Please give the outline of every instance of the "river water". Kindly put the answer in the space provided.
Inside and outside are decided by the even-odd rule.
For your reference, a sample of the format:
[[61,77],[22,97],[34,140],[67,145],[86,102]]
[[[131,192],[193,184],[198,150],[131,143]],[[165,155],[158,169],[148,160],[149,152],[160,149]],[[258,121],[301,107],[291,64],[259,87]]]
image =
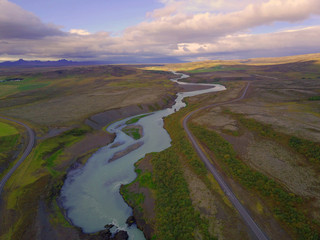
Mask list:
[[[186,106],[184,105],[183,98],[206,93],[225,90],[224,86],[216,84],[199,84],[213,87],[208,89],[189,92],[178,93],[175,104],[170,108],[158,111],[140,119],[138,122],[132,125],[138,124],[143,127],[143,137],[136,141],[121,131],[126,126],[125,122],[133,117],[121,120],[114,123],[107,128],[108,132],[116,133],[116,137],[113,143],[102,148],[92,155],[85,165],[80,169],[76,169],[69,172],[61,192],[61,197],[63,206],[67,211],[68,217],[74,225],[82,228],[83,232],[88,233],[93,233],[104,229],[104,226],[111,223],[115,225],[117,229],[127,231],[130,239],[140,240],[145,239],[143,233],[134,225],[128,228],[125,222],[128,217],[132,215],[132,210],[124,201],[119,192],[121,184],[127,184],[133,181],[136,177],[134,170],[134,163],[145,156],[145,154],[152,152],[159,152],[169,147],[171,140],[169,135],[163,127],[163,118]],[[118,159],[109,163],[108,161],[115,154],[138,142],[142,142],[144,144],[137,149]],[[170,80],[182,84],[189,84],[177,82],[180,79],[189,77],[184,74],[174,73],[181,77]]]

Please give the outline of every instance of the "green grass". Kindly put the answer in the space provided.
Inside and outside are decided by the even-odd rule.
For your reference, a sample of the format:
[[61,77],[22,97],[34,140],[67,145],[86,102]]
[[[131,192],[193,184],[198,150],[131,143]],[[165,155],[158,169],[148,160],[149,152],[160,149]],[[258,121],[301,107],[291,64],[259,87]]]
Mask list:
[[144,115],[143,115],[132,118],[125,122],[125,124],[129,125],[137,122],[142,118],[143,118],[150,115],[151,114],[146,114]]
[[[68,227],[70,225],[64,218],[59,208],[55,202],[62,185],[65,174],[66,162],[71,162],[66,153],[66,148],[81,140],[84,136],[90,130],[88,126],[83,126],[78,128],[67,131],[61,135],[41,141],[9,180],[6,186],[8,192],[5,211],[14,219],[8,229],[8,234],[14,239],[21,239],[30,226],[28,225],[33,221],[36,216],[39,202],[39,199],[43,199],[53,204],[50,214],[52,223]],[[12,212],[15,214],[11,216]]]
[[0,123],[0,137],[12,135],[14,135],[19,133],[17,129],[11,125],[1,122]]
[[140,139],[141,137],[139,128],[125,128],[121,130],[129,136],[136,140]]
[[[187,182],[183,172],[184,164],[186,164],[199,176],[203,179],[208,174],[204,165],[197,156],[191,145],[187,139],[179,120],[184,116],[184,114],[189,110],[185,108],[165,119],[165,125],[173,141],[171,147],[159,153],[152,153],[148,156],[152,165],[152,172],[139,169],[139,161],[136,166],[137,177],[133,184],[138,182],[140,187],[145,187],[150,189],[155,200],[155,221],[154,226],[155,232],[154,239],[163,239],[167,240],[180,239],[194,239],[195,234],[200,235],[203,240],[217,239],[208,231],[209,225],[208,220],[200,215],[193,205],[191,200]],[[122,191],[125,199],[143,211],[142,206],[143,197],[136,193],[130,193],[129,189],[126,185]]]
[[194,231],[201,219],[199,214],[194,209],[189,194],[188,184],[184,178],[181,164],[177,155],[173,148],[170,149],[154,155],[152,160],[152,164],[154,169],[154,174],[156,189],[156,233],[159,239],[193,239]]
[[314,96],[307,99],[310,101],[319,101],[320,100],[320,96]]
[[20,129],[10,125],[3,122],[0,122],[0,177],[5,174],[5,173],[10,167],[16,159],[17,158],[13,158],[15,155],[20,153],[20,151],[19,146],[21,142],[21,134],[20,136],[18,129]]
[[227,71],[231,71],[246,70],[246,68],[244,67],[229,67],[218,65],[219,66],[215,66],[210,68],[203,68],[187,71],[190,73],[201,73],[210,72]]
[[45,87],[51,84],[48,82],[44,83],[34,83],[22,85],[18,87],[18,90],[23,91],[33,90]]
[[132,182],[128,184],[124,185],[121,186],[120,191],[121,194],[125,201],[133,208],[137,208],[141,212],[143,212],[142,203],[144,202],[145,198],[144,194],[142,193],[135,193],[130,191],[129,189],[134,183],[138,182],[140,187],[148,187],[149,189],[153,189],[155,188],[152,177],[152,173],[145,171],[147,172],[142,172],[142,170],[138,169],[138,163],[139,162],[135,163],[135,171],[137,174],[137,178]]
[[225,172],[237,180],[248,189],[258,193],[263,199],[268,199],[271,204],[273,212],[278,219],[279,219],[292,229],[294,233],[298,236],[298,239],[318,239],[319,235],[316,229],[317,227],[312,223],[310,218],[306,215],[302,209],[302,198],[290,192],[289,192],[276,182],[265,175],[252,169],[248,166],[238,157],[231,144],[224,140],[220,135],[213,131],[198,125],[190,124],[190,128],[197,138],[209,148],[213,152],[215,157],[222,165]]
[[186,108],[181,109],[180,111],[165,118],[165,127],[169,133],[172,139],[172,144],[178,154],[179,153],[184,159],[185,163],[187,163],[196,175],[197,174],[203,181],[208,182],[208,179],[202,177],[207,174],[207,170],[204,164],[200,159],[187,138],[186,134],[180,122],[186,113],[190,111],[191,107],[190,105],[190,109]]
[[306,157],[307,160],[313,163],[320,163],[320,144],[307,140],[292,136],[289,141],[289,146],[291,147],[297,152],[301,154]]
[[40,75],[36,74],[33,76],[24,78],[24,80],[17,82],[12,81],[4,82],[0,83],[1,89],[2,90],[0,96],[7,96],[13,94],[14,94],[25,91],[37,89],[47,86],[51,83],[50,82],[44,81],[40,79],[39,80]]
[[54,224],[55,225],[60,225],[64,227],[73,228],[73,224],[72,226],[68,221],[66,221],[65,217],[62,213],[60,207],[58,206],[56,198],[52,200],[52,207],[54,211],[52,215],[51,216],[50,222]]
[[0,138],[0,178],[6,171],[7,168],[8,170],[11,164],[12,166],[12,164],[15,159],[13,159],[13,152],[18,151],[18,147],[20,142],[19,139],[20,139],[20,135],[18,134],[14,135],[12,135],[1,137]]

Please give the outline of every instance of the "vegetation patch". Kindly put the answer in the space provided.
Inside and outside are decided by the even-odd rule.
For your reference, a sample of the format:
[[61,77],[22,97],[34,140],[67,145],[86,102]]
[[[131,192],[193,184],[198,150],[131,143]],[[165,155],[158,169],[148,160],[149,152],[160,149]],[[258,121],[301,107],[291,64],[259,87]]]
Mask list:
[[49,85],[51,83],[37,83],[33,84],[28,84],[19,86],[18,88],[20,91],[24,91],[33,90],[45,87]]
[[0,123],[0,137],[8,136],[10,135],[14,135],[19,133],[17,129],[14,127],[8,124],[1,122]]
[[284,222],[288,226],[289,226],[300,239],[317,239],[319,236],[317,231],[317,227],[304,212],[302,209],[302,199],[298,196],[285,190],[281,185],[259,172],[252,169],[241,161],[234,150],[231,144],[224,140],[220,135],[213,131],[195,124],[190,124],[190,128],[197,138],[209,148],[214,154],[216,159],[221,163],[226,173],[239,181],[245,187],[256,192],[261,196],[268,199],[272,207],[273,212],[277,218]]
[[315,163],[319,163],[320,161],[320,144],[293,136],[289,139],[289,146],[296,150],[299,153],[306,157],[310,162]]
[[201,216],[193,205],[191,200],[187,182],[184,176],[183,168],[184,163],[202,179],[207,179],[207,183],[209,181],[206,176],[207,171],[204,165],[197,156],[187,138],[180,123],[180,119],[190,110],[183,109],[178,112],[169,116],[165,120],[165,126],[173,140],[171,147],[159,153],[153,153],[148,155],[149,161],[152,165],[152,172],[145,170],[138,169],[139,164],[136,164],[137,179],[132,183],[121,188],[122,193],[125,199],[131,206],[137,207],[143,212],[142,205],[144,198],[140,193],[129,192],[129,186],[138,183],[140,187],[148,188],[152,193],[155,199],[155,226],[153,226],[155,230],[154,239],[194,239],[196,235],[200,239],[215,239],[212,232],[209,233],[209,223],[207,218]]
[[12,163],[14,159],[12,159],[14,155],[15,151],[18,151],[20,135],[18,134],[14,134],[16,135],[12,135],[1,137],[0,138],[0,177],[3,172],[4,175],[4,171],[9,168],[11,161]]
[[178,112],[169,116],[165,120],[165,127],[169,132],[172,139],[172,145],[176,150],[176,152],[183,156],[184,163],[188,164],[195,174],[196,173],[204,181],[208,182],[208,179],[204,178],[207,172],[207,170],[203,162],[199,158],[193,147],[189,141],[183,128],[181,122],[181,120],[190,109],[184,108]]
[[137,126],[128,126],[124,128],[121,130],[129,136],[136,140],[140,139],[141,138],[141,134],[142,130],[141,127]]
[[142,115],[132,118],[125,122],[125,124],[130,125],[128,124],[133,124],[139,121],[140,119],[150,115],[151,114],[146,114]]
[[278,142],[279,143],[291,148],[294,151],[302,155],[311,163],[320,163],[320,144],[315,142],[297,137],[278,132],[274,130],[271,124],[266,124],[256,121],[255,119],[247,118],[242,114],[234,113],[228,110],[224,110],[224,113],[230,114],[240,122],[244,126],[250,130],[254,131],[260,135],[260,136],[267,137]]
[[[178,156],[173,148],[170,148],[162,152],[153,155],[152,162],[154,173],[156,201],[156,234],[158,239],[193,239],[195,229],[204,225],[199,213],[194,210],[189,194],[188,184],[184,178],[180,161]],[[207,227],[205,229],[201,229],[202,231],[203,239],[210,239]]]
[[219,65],[217,66],[216,66],[208,68],[202,68],[189,71],[187,72],[192,73],[203,73],[210,72],[227,71],[231,71],[246,70],[246,68],[244,67],[232,67]]
[[138,183],[140,187],[146,187],[150,189],[155,189],[154,182],[152,175],[152,173],[148,171],[143,171],[137,167],[139,162],[136,163],[135,164],[135,171],[137,175],[137,178],[132,182],[128,184],[124,185],[121,186],[120,191],[120,192],[124,199],[128,204],[134,208],[138,208],[141,212],[143,212],[142,203],[144,202],[145,198],[144,194],[142,193],[136,193],[129,190],[130,186],[131,186],[136,183]]
[[320,96],[314,96],[307,99],[310,101],[320,101]]
[[[77,142],[89,131],[89,127],[84,126],[79,128],[67,131],[60,135],[52,138],[47,139],[40,143],[20,166],[7,183],[6,207],[7,215],[8,216],[13,212],[16,219],[17,220],[11,223],[5,223],[12,225],[6,227],[7,230],[11,229],[12,239],[21,239],[30,227],[29,224],[35,221],[39,200],[43,199],[54,202],[63,183],[64,171],[59,171],[57,166],[67,160],[64,155],[65,151],[65,148]],[[69,226],[66,220],[62,218],[60,210],[57,206],[53,205],[53,209],[54,213],[52,222],[64,222],[64,225]],[[6,222],[6,219],[1,220]]]

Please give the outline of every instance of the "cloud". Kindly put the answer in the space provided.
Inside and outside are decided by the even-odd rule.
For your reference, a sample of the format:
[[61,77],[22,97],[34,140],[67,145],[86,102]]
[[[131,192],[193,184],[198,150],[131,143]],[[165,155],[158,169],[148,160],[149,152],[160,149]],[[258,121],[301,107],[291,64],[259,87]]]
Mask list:
[[179,6],[179,8],[175,10],[178,12],[191,13],[193,14],[201,12],[212,12],[217,11],[228,12],[242,9],[249,4],[256,3],[260,3],[264,1],[262,0],[240,0],[242,1],[236,0],[160,0],[158,1],[162,3],[166,6],[163,8],[168,8],[172,6]]
[[[25,58],[65,58],[77,60],[103,60],[125,58],[150,58],[160,56],[178,57],[185,59],[213,58],[217,56],[223,56],[232,57],[236,56],[249,57],[282,54],[286,55],[320,51],[320,45],[317,40],[320,39],[320,26],[308,28],[299,28],[293,23],[291,30],[263,34],[251,34],[250,29],[258,26],[270,24],[279,21],[283,21],[291,23],[302,21],[315,14],[320,14],[320,0],[242,0],[240,5],[238,0],[161,0],[164,6],[149,13],[147,20],[135,26],[129,27],[120,36],[113,36],[106,32],[90,33],[83,29],[72,29],[68,32],[63,32],[56,26],[43,23],[36,16],[5,0],[0,0],[0,56],[25,56]],[[17,18],[11,19],[7,11],[14,13]]]
[[[184,13],[177,7],[174,15],[170,10],[161,12],[159,9],[154,11],[156,18],[151,21],[140,23],[139,25],[126,29],[124,37],[137,40],[147,37],[152,41],[160,41],[164,43],[195,42],[206,42],[225,35],[248,31],[252,28],[263,25],[267,25],[278,21],[295,22],[304,20],[314,14],[320,14],[320,0],[270,0],[266,2],[248,4],[244,9],[227,13],[215,13],[205,12],[193,14]],[[168,9],[182,1],[165,1],[169,3],[162,10]],[[194,0],[189,2],[199,2]],[[166,12],[171,14],[165,15]],[[209,2],[207,1],[199,1],[202,2]]]
[[248,34],[232,35],[223,37],[212,43],[201,44],[197,43],[184,43],[178,44],[178,49],[174,51],[174,54],[181,57],[186,56],[188,57],[206,55],[211,57],[224,55],[229,57],[233,55],[236,56],[240,55],[244,58],[258,56],[276,56],[298,54],[317,52],[320,52],[320,46],[318,40],[320,37],[320,26],[315,27],[311,27],[273,33],[261,34]]
[[71,29],[69,32],[73,34],[82,35],[90,35],[90,32],[87,31],[83,29]]
[[65,35],[58,27],[52,24],[46,24],[42,23],[40,19],[33,14],[23,9],[17,5],[6,0],[0,0],[0,39],[10,39],[14,38],[25,39],[35,39],[42,38],[46,36],[50,36]]
[[168,46],[160,44],[151,44],[127,41],[121,38],[116,39],[105,33],[94,34],[83,36],[75,34],[67,37],[59,36],[42,39],[35,41],[31,39],[25,40],[12,40],[9,45],[7,42],[0,42],[0,55],[3,54],[20,56],[23,54],[34,59],[36,55],[40,58],[65,58],[79,60],[107,60],[136,57],[147,58],[159,56],[164,56],[175,57],[186,60],[195,59],[200,57],[213,58],[224,56],[224,58],[234,58],[240,56],[244,58],[258,56],[273,56],[299,54],[315,52],[320,52],[320,46],[318,40],[320,37],[320,26],[317,27],[306,28],[267,34],[238,34],[225,36],[221,37],[214,42],[200,43],[195,42],[191,43],[181,43]]

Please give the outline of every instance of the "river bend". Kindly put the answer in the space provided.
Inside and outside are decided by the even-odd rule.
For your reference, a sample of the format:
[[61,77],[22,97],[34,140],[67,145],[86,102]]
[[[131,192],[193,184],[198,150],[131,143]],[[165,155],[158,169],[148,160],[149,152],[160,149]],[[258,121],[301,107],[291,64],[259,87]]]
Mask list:
[[[134,170],[134,163],[145,156],[148,153],[162,151],[170,146],[171,140],[169,135],[163,127],[163,118],[177,111],[186,106],[182,99],[184,98],[206,93],[225,90],[224,86],[216,84],[199,84],[213,87],[203,90],[178,93],[175,104],[170,108],[154,112],[147,116],[142,118],[136,123],[143,127],[143,137],[137,140],[135,140],[122,132],[122,128],[126,127],[126,121],[134,117],[132,117],[118,121],[110,125],[107,130],[117,135],[113,143],[103,147],[93,154],[82,168],[70,171],[62,188],[61,194],[61,198],[63,206],[67,211],[67,215],[74,225],[82,228],[83,232],[88,233],[93,233],[104,229],[104,226],[111,223],[115,225],[117,229],[127,231],[130,239],[140,240],[145,239],[143,233],[134,225],[128,228],[125,222],[132,213],[132,209],[125,203],[119,192],[121,184],[127,184],[131,182],[136,178],[136,174]],[[115,161],[109,162],[115,154],[126,149],[134,144],[139,142],[143,143],[140,147]],[[180,77],[170,80],[182,84],[191,84],[177,81],[189,77],[187,74],[174,73]]]

